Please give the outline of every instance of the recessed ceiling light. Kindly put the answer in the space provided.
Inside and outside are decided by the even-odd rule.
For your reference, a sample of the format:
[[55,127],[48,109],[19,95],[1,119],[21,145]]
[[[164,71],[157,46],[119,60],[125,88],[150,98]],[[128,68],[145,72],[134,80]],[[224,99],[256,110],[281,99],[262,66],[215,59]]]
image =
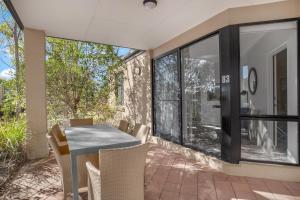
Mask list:
[[144,0],[143,3],[144,6],[149,9],[154,9],[157,5],[157,1],[155,0]]

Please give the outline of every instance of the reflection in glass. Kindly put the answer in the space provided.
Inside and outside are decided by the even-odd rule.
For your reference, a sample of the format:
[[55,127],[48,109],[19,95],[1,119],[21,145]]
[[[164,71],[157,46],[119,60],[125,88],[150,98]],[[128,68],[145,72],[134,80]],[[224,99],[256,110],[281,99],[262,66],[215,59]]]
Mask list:
[[155,61],[155,76],[154,89],[155,93],[154,95],[155,123],[155,131],[156,135],[168,140],[173,141],[179,143],[180,141],[180,104],[179,93],[180,95],[179,76],[177,61],[177,55],[178,54],[174,53],[167,56],[161,58]]
[[298,124],[297,122],[275,121],[249,120],[240,122],[243,124],[241,131],[241,141],[242,145],[241,152],[241,157],[244,159],[256,160],[277,162],[288,163],[298,163]]
[[[260,25],[241,27],[240,30],[240,62],[241,66],[240,73],[241,114],[264,115],[298,115],[297,92],[297,22],[288,22],[286,23],[275,23],[264,25]],[[255,69],[257,76],[256,84],[257,86],[255,93],[251,93],[250,90],[253,80],[249,80],[249,74],[251,69]]]
[[219,36],[217,35],[201,41],[183,49],[181,52],[182,57],[181,61],[183,69],[183,77],[184,75],[183,88],[184,93],[183,100],[183,143],[186,145],[205,152],[206,153],[220,157],[220,83],[219,60]]

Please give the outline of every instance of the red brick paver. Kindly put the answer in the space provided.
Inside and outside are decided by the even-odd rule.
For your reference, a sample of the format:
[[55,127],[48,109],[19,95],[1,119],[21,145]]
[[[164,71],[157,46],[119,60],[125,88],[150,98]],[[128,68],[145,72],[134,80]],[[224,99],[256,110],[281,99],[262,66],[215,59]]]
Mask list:
[[151,149],[148,154],[146,170],[145,200],[161,200],[159,199],[168,200],[223,200],[268,200],[300,200],[300,183],[294,182],[286,182],[255,178],[246,177],[230,176],[213,170],[201,165],[194,161],[187,159],[176,153],[155,145]]
[[[156,145],[152,145],[148,153],[145,174],[145,200],[239,200],[253,200],[300,200],[300,183],[294,182],[277,181],[257,178],[230,176],[213,170],[201,165],[194,161],[187,159],[181,155]],[[63,194],[60,184],[60,176],[58,167],[52,155],[49,158],[35,163],[31,163],[22,169],[18,175],[7,187],[4,195],[0,199],[44,199],[51,200],[62,199]],[[86,188],[81,191],[82,200],[87,199]]]

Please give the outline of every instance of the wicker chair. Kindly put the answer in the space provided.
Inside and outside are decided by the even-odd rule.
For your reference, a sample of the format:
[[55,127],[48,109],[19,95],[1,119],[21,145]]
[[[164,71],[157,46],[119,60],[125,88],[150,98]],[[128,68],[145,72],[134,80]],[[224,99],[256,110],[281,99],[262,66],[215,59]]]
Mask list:
[[140,139],[142,143],[145,143],[147,141],[148,135],[150,131],[150,128],[147,126],[139,124],[136,124],[133,130],[133,132],[134,136]]
[[[50,145],[52,149],[57,162],[59,166],[62,179],[62,184],[64,195],[64,199],[66,199],[68,193],[72,192],[72,188],[71,187],[72,183],[71,174],[71,163],[70,154],[65,154],[63,155],[59,152],[58,147],[60,145],[65,145],[66,141],[59,143],[58,144],[54,137],[52,131],[46,135],[46,136]],[[92,154],[85,156],[78,156],[77,162],[78,170],[78,182],[79,188],[86,187],[87,185],[87,171],[85,165],[85,164],[88,160],[97,166],[99,162],[98,155]]]
[[132,131],[132,135],[135,136],[136,136],[141,126],[141,124],[140,123],[136,123]]
[[118,129],[122,131],[127,133],[128,132],[129,124],[128,122],[124,120],[120,120],[119,126]]
[[144,200],[144,172],[147,152],[148,148],[148,144],[143,144],[132,147],[119,149],[105,150],[100,150],[99,162],[99,170],[95,167],[89,162],[86,163],[87,168],[88,172],[89,185],[88,189],[89,195],[89,200]]
[[73,127],[84,126],[93,125],[93,118],[86,118],[84,119],[70,119],[70,126]]

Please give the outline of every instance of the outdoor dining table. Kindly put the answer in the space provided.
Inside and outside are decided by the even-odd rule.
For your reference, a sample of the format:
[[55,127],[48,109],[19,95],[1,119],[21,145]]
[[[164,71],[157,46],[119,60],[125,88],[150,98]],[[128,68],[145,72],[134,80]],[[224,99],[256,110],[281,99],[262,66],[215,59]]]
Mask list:
[[78,185],[77,168],[77,164],[76,160],[78,155],[96,153],[101,149],[107,149],[128,147],[140,144],[141,142],[140,140],[116,128],[109,125],[95,125],[91,126],[70,127],[65,129],[65,133],[67,138],[67,140],[69,147],[71,159],[71,167],[72,183],[73,199],[78,200],[79,196],[78,195]]

